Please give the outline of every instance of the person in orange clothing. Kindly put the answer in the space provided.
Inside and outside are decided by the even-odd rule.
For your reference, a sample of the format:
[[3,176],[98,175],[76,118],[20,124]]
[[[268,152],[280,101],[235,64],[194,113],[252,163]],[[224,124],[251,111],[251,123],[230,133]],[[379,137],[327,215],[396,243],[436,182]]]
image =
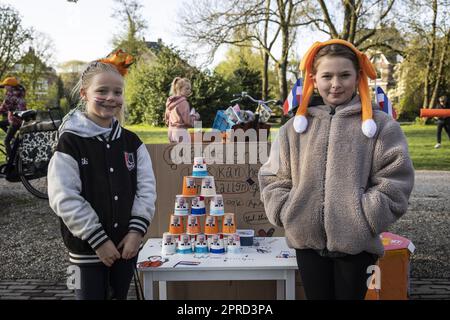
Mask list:
[[7,120],[0,121],[0,127],[6,134],[4,141],[5,146],[8,158],[11,153],[11,141],[22,124],[22,120],[18,118],[13,115],[14,111],[22,111],[26,110],[26,102],[25,98],[26,92],[25,88],[23,87],[15,77],[9,77],[0,82],[0,88],[6,88],[6,94],[5,98],[0,107],[0,113],[7,113]]

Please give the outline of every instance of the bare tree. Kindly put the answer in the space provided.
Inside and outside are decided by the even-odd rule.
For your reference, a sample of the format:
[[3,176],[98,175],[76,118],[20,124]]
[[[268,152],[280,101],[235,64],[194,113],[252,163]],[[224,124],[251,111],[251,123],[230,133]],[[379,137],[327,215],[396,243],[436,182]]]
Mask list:
[[[342,2],[318,0],[314,3],[310,3],[310,9],[303,12],[309,19],[313,20],[316,29],[325,33],[332,38],[344,39],[352,43],[362,50],[366,50],[372,47],[380,46],[393,48],[386,44],[386,41],[375,42],[370,40],[388,24],[389,18],[389,14],[393,8],[394,4],[396,0],[342,0]],[[338,17],[343,11],[343,17]]]
[[431,37],[431,43],[429,47],[427,63],[426,68],[424,80],[424,94],[423,107],[431,107],[429,102],[430,94],[429,95],[430,87],[430,78],[433,67],[433,63],[435,58],[436,44],[436,24],[438,13],[438,0],[432,0],[432,6],[433,16],[431,26],[432,26]]
[[24,29],[21,24],[21,19],[17,11],[11,6],[0,4],[0,78],[2,78],[12,67],[22,54],[22,46],[31,36],[31,29]]
[[399,17],[400,22],[405,30],[405,35],[419,35],[425,44],[424,49],[426,49],[427,53],[423,63],[424,72],[420,82],[423,83],[423,99],[420,107],[425,108],[432,108],[436,100],[439,89],[442,81],[445,68],[446,58],[448,54],[449,37],[448,10],[450,4],[450,0],[405,0],[404,4],[408,6],[408,12]]
[[[270,56],[266,51],[262,50],[263,60],[262,95],[262,100],[267,100],[269,93],[269,62]],[[263,35],[262,39],[264,47],[271,49],[273,45],[273,40],[270,45],[268,41],[269,37],[270,12],[271,4],[271,0],[265,0],[265,13],[264,20]]]
[[121,25],[125,26],[123,30],[120,30],[121,33],[117,35],[113,38],[113,45],[116,47],[120,47],[136,57],[141,55],[145,47],[145,43],[141,39],[143,38],[143,34],[148,27],[145,18],[142,16],[141,11],[143,7],[139,0],[113,0],[117,4],[112,17],[117,19]]
[[[267,97],[268,69],[270,59],[278,69],[280,98],[285,99],[287,95],[287,72],[289,52],[295,41],[297,27],[309,25],[312,21],[303,19],[300,5],[306,0],[254,0],[250,1],[228,0],[218,1],[198,0],[186,6],[185,10],[179,14],[182,18],[180,28],[184,37],[191,43],[197,43],[207,47],[211,58],[221,45],[250,46],[259,50],[263,51],[264,66],[263,75],[263,96]],[[282,52],[277,56],[274,52],[274,43],[279,43]]]
[[429,101],[428,106],[432,107],[435,102],[437,99],[438,91],[442,81],[444,74],[444,66],[446,62],[448,62],[447,58],[448,56],[449,47],[450,43],[450,30],[447,30],[446,37],[443,39],[442,44],[442,49],[438,63],[438,67],[436,71],[436,75],[433,92]]

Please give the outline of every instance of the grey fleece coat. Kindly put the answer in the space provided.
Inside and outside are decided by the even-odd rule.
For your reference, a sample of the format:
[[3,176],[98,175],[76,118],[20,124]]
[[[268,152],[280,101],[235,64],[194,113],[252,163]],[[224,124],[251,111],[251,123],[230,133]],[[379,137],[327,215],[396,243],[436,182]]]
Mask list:
[[374,109],[373,116],[378,128],[375,137],[369,138],[363,135],[361,128],[361,106],[359,96],[355,96],[349,103],[336,107],[334,116],[330,114],[331,106],[323,105],[308,108],[308,127],[306,132],[299,134],[294,131],[292,119],[281,127],[277,139],[273,142],[269,159],[260,169],[259,178],[261,197],[268,218],[271,223],[284,228],[289,248],[324,250],[355,255],[364,251],[383,256],[384,250],[379,234],[383,232],[406,212],[408,207],[408,200],[414,184],[414,170],[409,155],[406,139],[398,123],[385,113]]

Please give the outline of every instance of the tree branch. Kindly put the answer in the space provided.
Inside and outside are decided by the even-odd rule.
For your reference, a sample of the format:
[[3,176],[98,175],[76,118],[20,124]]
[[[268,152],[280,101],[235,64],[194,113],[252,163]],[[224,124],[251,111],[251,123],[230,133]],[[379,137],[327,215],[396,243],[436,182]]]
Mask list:
[[318,0],[319,4],[321,7],[324,15],[324,19],[325,23],[329,28],[330,30],[330,34],[332,37],[333,38],[338,38],[339,36],[334,25],[331,20],[328,10],[328,9],[324,1],[322,0]]

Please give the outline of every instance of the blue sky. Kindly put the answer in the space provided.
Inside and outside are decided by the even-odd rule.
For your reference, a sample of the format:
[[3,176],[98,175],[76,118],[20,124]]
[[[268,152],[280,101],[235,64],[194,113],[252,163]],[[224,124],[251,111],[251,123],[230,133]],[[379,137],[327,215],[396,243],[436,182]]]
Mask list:
[[[102,57],[110,51],[112,36],[117,33],[117,21],[111,17],[115,3],[111,0],[79,0],[77,4],[71,3],[64,0],[0,0],[0,2],[10,4],[18,10],[22,17],[23,24],[28,27],[32,27],[38,31],[45,33],[53,40],[55,47],[55,59],[58,63],[70,60],[90,61]],[[183,40],[177,33],[177,13],[186,0],[143,0],[144,9],[142,13],[147,21],[149,27],[145,34],[146,41],[156,41],[159,37],[167,44],[172,44],[184,50]],[[300,55],[311,45],[314,40],[324,40],[322,35],[303,37],[299,36],[299,43],[296,49]],[[221,49],[218,54],[213,64],[223,59],[225,49]]]

